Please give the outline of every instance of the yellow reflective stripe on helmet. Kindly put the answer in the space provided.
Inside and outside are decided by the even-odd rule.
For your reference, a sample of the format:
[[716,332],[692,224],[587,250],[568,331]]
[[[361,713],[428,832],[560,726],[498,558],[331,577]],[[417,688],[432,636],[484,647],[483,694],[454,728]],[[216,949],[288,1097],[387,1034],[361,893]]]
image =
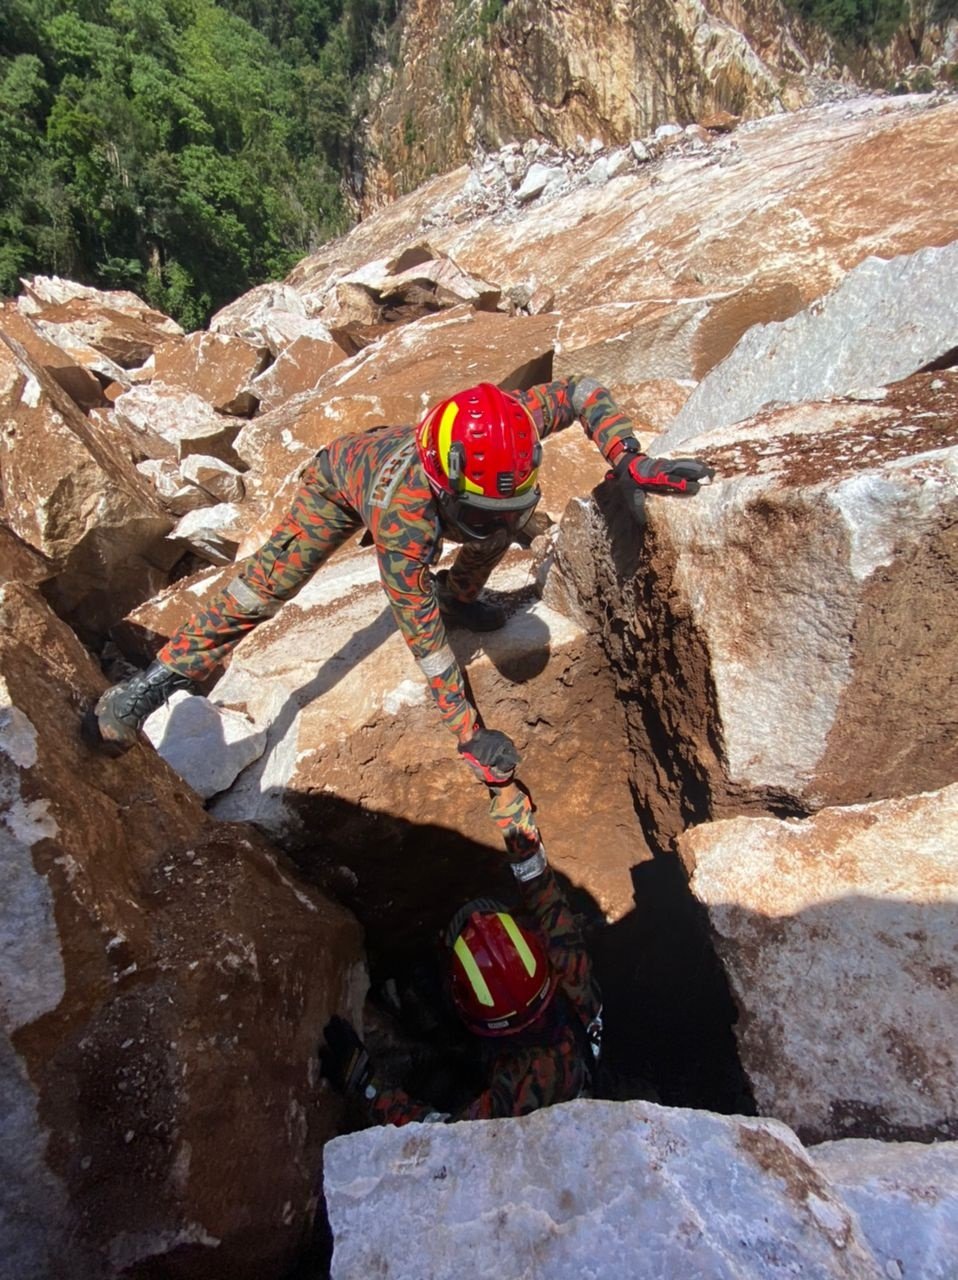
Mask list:
[[516,487],[515,492],[516,496],[526,493],[533,488],[537,480],[537,469],[533,469],[528,478],[520,485]]
[[[437,435],[437,451],[443,471],[449,477],[449,456],[452,443],[452,432],[454,424],[459,412],[459,406],[454,402],[447,405],[442,414]],[[463,474],[456,483],[465,491],[481,494],[483,489]]]
[[497,913],[503,927],[509,936],[528,974],[534,976],[536,969],[536,962],[532,952],[512,916],[505,913]]
[[452,430],[455,419],[458,414],[458,406],[454,403],[449,403],[443,411],[438,430],[437,439],[437,452],[444,472],[448,475],[449,465],[449,453],[452,441]]
[[479,968],[462,935],[455,942],[453,949],[480,1004],[492,1007],[494,1003],[493,997]]

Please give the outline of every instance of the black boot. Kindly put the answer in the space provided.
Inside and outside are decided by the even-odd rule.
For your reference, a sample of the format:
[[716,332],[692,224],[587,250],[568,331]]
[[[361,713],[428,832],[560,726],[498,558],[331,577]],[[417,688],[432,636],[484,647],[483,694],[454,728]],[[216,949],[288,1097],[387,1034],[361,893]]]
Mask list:
[[119,754],[136,744],[138,731],[147,717],[166,702],[175,690],[193,688],[193,682],[158,661],[154,661],[147,669],[128,680],[111,687],[99,698],[94,711],[101,740]]
[[459,625],[476,632],[488,632],[500,629],[505,625],[507,618],[505,611],[502,607],[477,598],[472,601],[461,601],[453,595],[448,583],[448,570],[441,570],[435,576],[435,585],[440,609],[446,622]]

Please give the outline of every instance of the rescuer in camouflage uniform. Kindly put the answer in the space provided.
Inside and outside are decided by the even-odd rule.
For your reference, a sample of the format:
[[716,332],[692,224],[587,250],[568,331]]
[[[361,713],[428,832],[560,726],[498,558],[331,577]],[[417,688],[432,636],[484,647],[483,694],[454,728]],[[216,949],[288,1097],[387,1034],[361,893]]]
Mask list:
[[[481,779],[493,787],[508,782],[520,757],[507,735],[484,727],[466,692],[463,676],[446,636],[442,614],[476,630],[491,630],[505,623],[504,611],[477,596],[538,500],[539,440],[580,420],[640,519],[646,493],[693,495],[712,472],[694,459],[651,459],[641,453],[630,420],[615,406],[609,392],[592,378],[576,377],[506,394],[490,384],[479,384],[435,406],[418,425],[376,429],[340,438],[321,451],[306,469],[291,508],[262,547],[239,566],[239,572],[206,609],[191,617],[170,639],[147,670],[106,692],[95,707],[101,740],[118,752],[131,746],[144,719],[176,690],[212,675],[236,644],[263,620],[274,615],[360,526],[365,526],[375,546],[382,584],[402,633],[427,680],[443,721],[458,739],[458,750]],[[464,543],[449,573],[432,573],[445,537]]]
[[503,905],[486,899],[467,904],[452,921],[445,935],[450,1002],[475,1038],[475,1050],[482,1058],[488,1085],[475,1099],[454,1114],[442,1112],[378,1078],[362,1041],[348,1021],[336,1015],[326,1026],[320,1053],[322,1074],[338,1089],[357,1101],[372,1122],[400,1125],[413,1121],[449,1121],[516,1116],[589,1094],[600,1050],[603,1008],[579,926],[539,844],[533,853],[512,865],[522,906],[515,916]]

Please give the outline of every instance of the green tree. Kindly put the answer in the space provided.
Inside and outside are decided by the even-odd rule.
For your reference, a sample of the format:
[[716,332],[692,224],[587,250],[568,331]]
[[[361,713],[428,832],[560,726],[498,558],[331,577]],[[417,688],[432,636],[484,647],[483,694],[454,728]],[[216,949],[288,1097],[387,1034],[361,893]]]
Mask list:
[[354,93],[388,0],[50,0],[0,0],[0,289],[11,293],[28,271],[58,271],[93,283],[136,288],[191,328],[203,323],[209,312],[259,281],[285,273],[296,260],[346,225],[340,179],[350,159]]

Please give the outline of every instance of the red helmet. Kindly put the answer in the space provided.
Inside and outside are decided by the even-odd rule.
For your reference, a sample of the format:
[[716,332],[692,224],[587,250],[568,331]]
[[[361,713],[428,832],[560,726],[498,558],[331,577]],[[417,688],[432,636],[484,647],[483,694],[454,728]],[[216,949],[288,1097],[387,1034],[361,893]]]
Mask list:
[[453,1002],[461,1018],[472,1031],[483,1036],[503,1036],[519,1031],[533,1022],[549,1004],[556,989],[557,977],[549,962],[541,940],[535,932],[518,923],[503,905],[485,898],[467,904],[457,913],[446,932],[446,939],[451,949],[451,986]]
[[502,530],[515,531],[526,522],[538,501],[537,472],[542,450],[532,416],[517,400],[490,383],[482,383],[446,399],[430,410],[417,428],[418,452],[442,514],[469,540],[483,539]]

